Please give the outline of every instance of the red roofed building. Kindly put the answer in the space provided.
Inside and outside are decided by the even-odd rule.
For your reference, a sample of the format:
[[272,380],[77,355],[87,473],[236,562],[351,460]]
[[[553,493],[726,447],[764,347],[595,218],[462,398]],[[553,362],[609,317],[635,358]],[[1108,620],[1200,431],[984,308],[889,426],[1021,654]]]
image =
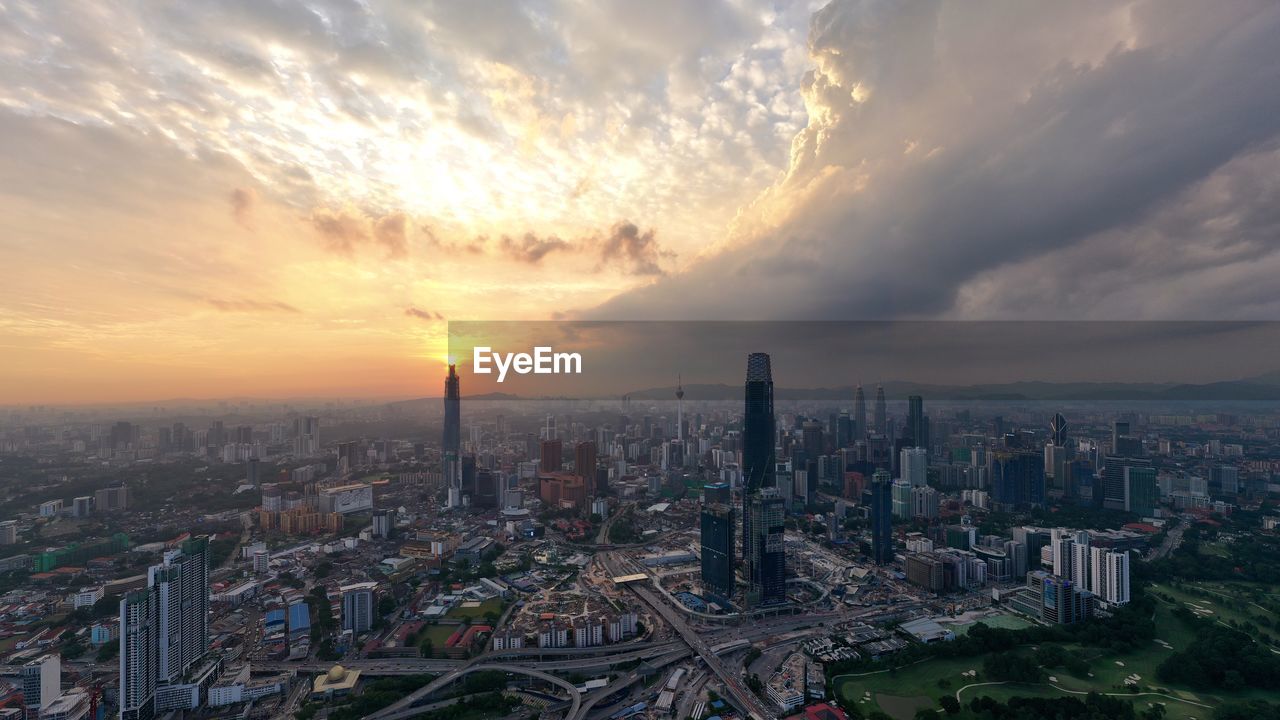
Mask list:
[[841,709],[826,703],[818,703],[820,704],[811,705],[803,709],[799,715],[792,716],[789,720],[848,720],[847,714]]

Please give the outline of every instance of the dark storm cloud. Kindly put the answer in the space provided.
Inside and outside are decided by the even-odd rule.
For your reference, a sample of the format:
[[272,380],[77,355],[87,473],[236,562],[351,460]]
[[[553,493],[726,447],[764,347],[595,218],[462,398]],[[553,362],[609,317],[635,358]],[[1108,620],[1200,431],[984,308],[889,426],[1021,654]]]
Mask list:
[[765,351],[772,355],[775,381],[780,388],[849,388],[857,384],[911,383],[927,396],[941,394],[941,387],[1029,383],[1033,386],[1010,391],[1053,393],[1044,384],[1102,384],[1073,390],[1106,399],[1110,383],[1155,384],[1201,384],[1252,379],[1276,374],[1280,342],[1280,322],[898,321],[841,322],[835,321],[715,322],[646,321],[506,322],[452,321],[449,325],[449,351],[466,366],[476,343],[507,352],[544,344],[583,355],[582,375],[510,378],[499,389],[528,396],[611,397],[638,390],[671,385],[680,373],[687,385],[716,384],[740,387],[748,353]]
[[[805,80],[811,125],[796,138],[790,174],[763,198],[786,207],[779,225],[684,274],[624,295],[589,314],[598,317],[674,316],[689,309],[704,318],[845,318],[963,316],[1063,317],[1109,311],[1111,317],[1185,317],[1191,304],[1184,299],[1147,296],[1103,309],[1088,298],[1068,307],[1024,301],[1017,308],[1003,305],[1001,274],[1108,235],[1124,234],[1129,243],[1110,267],[1139,268],[1157,237],[1179,236],[1164,252],[1194,256],[1200,265],[1192,277],[1213,273],[1250,277],[1242,256],[1275,269],[1280,242],[1268,212],[1280,195],[1274,180],[1280,160],[1273,152],[1232,171],[1280,136],[1280,6],[1270,2],[1101,4],[1060,7],[975,3],[836,2],[814,16],[809,48],[819,67]],[[1280,303],[1280,288],[1253,286],[1245,299],[1211,290],[1228,285],[1222,282],[1194,284],[1217,314],[1245,317]],[[1222,193],[1170,227],[1171,205],[1214,181]],[[1122,291],[1128,279],[1122,271],[1094,294],[1103,297]],[[1091,53],[1076,47],[1111,32],[1115,42]],[[1076,262],[1069,269],[1078,275],[1105,272],[1110,266]],[[980,283],[990,291],[985,298],[974,298]],[[1111,27],[1097,23],[1121,11]],[[1224,172],[1237,179],[1212,179]]]

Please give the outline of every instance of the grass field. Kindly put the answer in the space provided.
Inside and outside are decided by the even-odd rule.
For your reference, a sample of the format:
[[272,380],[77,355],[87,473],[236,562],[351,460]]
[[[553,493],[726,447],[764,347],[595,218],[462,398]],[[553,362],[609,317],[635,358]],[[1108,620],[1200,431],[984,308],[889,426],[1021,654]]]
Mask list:
[[459,626],[450,624],[443,624],[439,625],[425,625],[420,632],[420,638],[430,638],[433,648],[438,649],[443,649],[448,639]]
[[980,621],[988,627],[1018,630],[1032,626],[1031,622],[1023,618],[1007,614],[1001,614],[973,622],[944,626],[951,628],[957,636],[963,636]]
[[502,600],[495,598],[485,601],[476,607],[463,607],[459,605],[451,609],[446,615],[447,618],[460,620],[466,618],[471,618],[473,621],[482,619],[487,613],[492,612],[500,616],[503,610]]
[[[1175,652],[1184,649],[1193,641],[1192,631],[1172,615],[1173,605],[1162,603],[1156,609],[1156,638],[1169,646],[1153,641],[1151,647],[1128,653],[1115,653],[1094,648],[1067,646],[1069,652],[1076,653],[1089,663],[1084,676],[1073,676],[1061,668],[1045,670],[1050,681],[1039,684],[988,684],[982,673],[983,657],[929,660],[891,672],[841,676],[834,679],[833,686],[842,705],[862,709],[865,714],[878,708],[898,720],[910,720],[918,707],[937,707],[939,697],[959,693],[962,704],[976,697],[987,695],[1002,701],[1015,696],[1051,697],[1096,692],[1134,698],[1138,710],[1144,709],[1147,702],[1163,702],[1170,720],[1206,720],[1214,715],[1211,708],[1225,700],[1265,699],[1280,703],[1280,693],[1249,691],[1231,695],[1194,693],[1183,688],[1169,688],[1155,680],[1157,666]],[[1140,693],[1166,692],[1170,697],[1134,694],[1126,686],[1125,679],[1137,674],[1136,690]],[[963,675],[968,671],[977,671],[976,678]]]
[[[1280,619],[1268,609],[1251,601],[1238,592],[1234,592],[1232,586],[1208,582],[1188,584],[1204,592],[1209,593],[1208,597],[1193,594],[1169,585],[1153,584],[1152,589],[1173,598],[1177,602],[1191,609],[1203,618],[1215,620],[1224,625],[1231,626],[1232,622],[1243,624],[1264,619],[1268,622],[1275,622]],[[1280,649],[1273,641],[1272,647]]]

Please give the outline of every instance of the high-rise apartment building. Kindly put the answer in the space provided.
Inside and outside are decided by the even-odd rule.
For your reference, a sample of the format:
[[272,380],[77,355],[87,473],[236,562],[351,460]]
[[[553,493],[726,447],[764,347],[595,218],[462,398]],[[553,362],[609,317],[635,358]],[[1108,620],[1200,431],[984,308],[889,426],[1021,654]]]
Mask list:
[[120,720],[147,720],[158,713],[157,698],[167,688],[178,684],[208,652],[210,645],[208,621],[209,577],[208,536],[200,536],[186,541],[177,549],[166,552],[163,563],[149,568],[147,587],[127,594],[120,602]]

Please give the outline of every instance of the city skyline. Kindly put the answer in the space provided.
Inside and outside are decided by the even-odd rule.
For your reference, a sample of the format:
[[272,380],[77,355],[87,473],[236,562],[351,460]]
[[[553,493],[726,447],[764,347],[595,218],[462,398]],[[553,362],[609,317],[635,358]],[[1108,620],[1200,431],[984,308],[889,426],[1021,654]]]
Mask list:
[[1268,3],[1235,2],[1212,8],[1139,2],[1010,7],[994,3],[671,3],[647,13],[631,3],[496,5],[474,14],[446,5],[316,2],[174,5],[155,13],[138,4],[7,4],[0,14],[6,80],[0,86],[0,208],[7,220],[0,253],[16,271],[0,292],[1,400],[16,403],[110,402],[171,397],[419,396],[443,367],[447,320],[583,318],[820,319],[827,318],[1256,319],[1276,316],[1275,169],[1279,166],[1280,102],[1273,91],[1280,10]]

